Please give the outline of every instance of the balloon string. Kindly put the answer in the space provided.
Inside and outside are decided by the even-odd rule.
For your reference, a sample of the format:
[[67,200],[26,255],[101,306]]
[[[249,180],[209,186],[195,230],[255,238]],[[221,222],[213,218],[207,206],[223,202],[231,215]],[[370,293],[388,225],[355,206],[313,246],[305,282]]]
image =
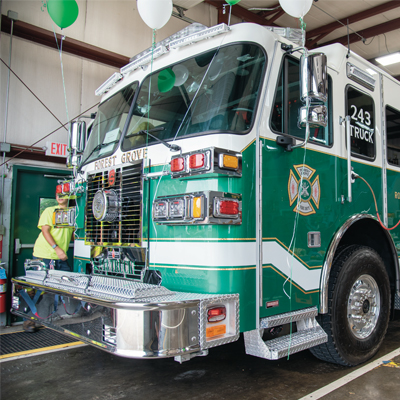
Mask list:
[[303,17],[301,17],[299,18],[300,22],[300,27],[302,31],[302,47],[306,46],[305,45],[306,33],[306,23],[304,22]]
[[55,24],[52,24],[53,30],[58,51],[59,51],[61,68],[62,82],[63,84],[64,96],[66,111],[67,121],[69,121],[69,117],[67,101],[66,89],[65,82],[63,66],[62,53],[62,48],[63,40],[65,39],[65,35],[61,35],[61,42],[59,47],[58,43],[57,36],[55,32],[54,25]]
[[[148,99],[147,112],[147,129],[149,129],[150,125],[150,108],[151,92],[151,88],[152,76],[150,76],[149,83]],[[156,46],[156,29],[153,29],[152,45],[151,48],[152,48],[151,55],[151,64],[150,75],[152,74],[153,70],[154,51]],[[146,137],[146,145],[148,145],[149,136],[147,134]]]

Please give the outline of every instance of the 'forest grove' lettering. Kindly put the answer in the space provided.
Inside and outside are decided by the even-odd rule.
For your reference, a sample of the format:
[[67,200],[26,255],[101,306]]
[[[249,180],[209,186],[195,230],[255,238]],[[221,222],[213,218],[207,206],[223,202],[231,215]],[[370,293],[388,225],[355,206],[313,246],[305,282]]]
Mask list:
[[139,149],[128,152],[122,154],[121,158],[121,162],[124,164],[125,163],[129,163],[129,162],[138,160],[143,159],[147,157],[147,148],[142,148],[144,149]]
[[[130,151],[122,154],[121,157],[121,163],[123,164],[143,159],[147,157],[147,148],[142,148],[144,149],[139,149]],[[115,160],[117,156],[112,156],[96,161],[95,164],[95,170],[97,170],[115,166]]]

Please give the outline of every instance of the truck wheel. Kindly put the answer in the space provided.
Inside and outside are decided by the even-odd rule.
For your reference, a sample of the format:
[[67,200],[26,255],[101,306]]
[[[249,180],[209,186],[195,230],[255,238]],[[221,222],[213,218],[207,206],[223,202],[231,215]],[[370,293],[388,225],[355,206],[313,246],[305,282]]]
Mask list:
[[334,260],[329,282],[329,306],[328,313],[319,316],[318,321],[328,335],[328,342],[310,349],[315,356],[322,360],[348,366],[353,366],[365,362],[376,354],[385,336],[388,325],[390,313],[390,286],[388,276],[383,261],[376,251],[368,247],[353,245],[342,250]]

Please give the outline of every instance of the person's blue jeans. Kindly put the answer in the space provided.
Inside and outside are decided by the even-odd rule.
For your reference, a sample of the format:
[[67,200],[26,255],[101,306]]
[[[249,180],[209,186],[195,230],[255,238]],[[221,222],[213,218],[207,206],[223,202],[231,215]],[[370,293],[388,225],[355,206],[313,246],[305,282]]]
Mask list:
[[50,268],[50,262],[53,262],[54,264],[54,269],[59,270],[71,272],[71,269],[67,261],[68,260],[55,260],[40,258],[33,256],[33,259],[38,259],[45,263],[46,266],[49,270]]

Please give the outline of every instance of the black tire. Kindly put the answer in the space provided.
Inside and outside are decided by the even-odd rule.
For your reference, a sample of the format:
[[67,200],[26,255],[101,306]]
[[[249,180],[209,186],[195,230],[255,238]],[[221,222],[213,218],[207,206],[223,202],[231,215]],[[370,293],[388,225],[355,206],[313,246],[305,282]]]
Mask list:
[[353,245],[341,250],[334,260],[330,276],[329,285],[328,313],[318,316],[318,321],[328,335],[328,342],[310,349],[314,356],[324,361],[330,362],[347,366],[353,366],[363,363],[375,355],[383,340],[387,330],[390,314],[390,286],[388,276],[383,261],[376,251],[368,247]]

